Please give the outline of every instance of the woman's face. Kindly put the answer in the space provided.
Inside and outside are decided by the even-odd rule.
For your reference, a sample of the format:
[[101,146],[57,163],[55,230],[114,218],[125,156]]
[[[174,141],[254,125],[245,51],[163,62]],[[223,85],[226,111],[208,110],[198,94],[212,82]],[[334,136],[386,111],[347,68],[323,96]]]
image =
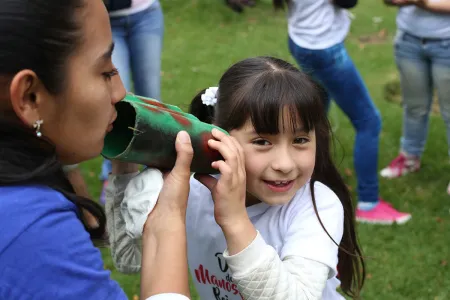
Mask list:
[[[104,138],[116,117],[115,104],[126,96],[125,90],[119,76],[115,76],[115,70],[111,58],[113,47],[109,18],[102,0],[87,0],[83,8],[79,10],[82,34],[82,39],[76,50],[68,59],[65,77],[67,83],[62,93],[55,95],[51,94],[44,88],[36,86],[35,105],[32,112],[21,111],[13,104],[16,112],[23,121],[31,125],[38,119],[43,119],[41,130],[42,136],[49,139],[56,147],[57,154],[63,164],[72,164],[93,158],[99,155],[103,147]],[[20,84],[14,85],[14,79],[11,88],[11,98],[13,103],[17,94],[16,88],[20,89]]]

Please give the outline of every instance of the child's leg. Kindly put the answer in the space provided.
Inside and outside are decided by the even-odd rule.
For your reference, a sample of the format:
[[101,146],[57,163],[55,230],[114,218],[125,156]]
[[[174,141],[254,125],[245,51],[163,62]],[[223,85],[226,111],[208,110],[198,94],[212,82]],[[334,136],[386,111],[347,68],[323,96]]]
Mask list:
[[101,204],[105,204],[105,190],[107,186],[108,182],[108,177],[112,170],[112,165],[110,160],[104,159],[103,160],[101,170],[100,181],[101,179],[102,185],[102,189],[100,197],[100,199],[99,199]]
[[143,11],[130,16],[131,24],[130,29],[129,44],[132,73],[134,84],[135,95],[138,95],[155,99],[161,101],[160,88],[161,57],[164,28],[164,22],[163,13],[159,2],[155,1],[151,7]]
[[408,35],[398,32],[395,44],[395,57],[400,76],[403,106],[404,110],[403,117],[403,132],[401,140],[401,153],[385,168],[380,172],[381,176],[389,178],[393,178],[402,176],[420,170],[420,158],[424,150],[428,131],[429,117],[432,103],[433,83],[431,72],[431,65],[420,40]]
[[130,61],[129,36],[128,21],[128,17],[116,17],[110,18],[112,34],[115,45],[112,57],[112,61],[115,66],[118,70],[121,79],[127,92],[131,91],[131,84]]
[[[431,44],[429,50],[432,57],[432,75],[434,86],[436,87],[439,101],[441,114],[443,118],[446,125],[447,131],[447,139],[449,147],[450,148],[450,52],[448,48],[448,44],[450,43],[450,38],[449,40],[436,42]],[[447,193],[450,194],[450,183],[447,188]],[[449,153],[450,156],[450,149]]]
[[[315,55],[318,51],[302,48],[295,44],[292,39],[288,38],[288,46],[291,54],[294,58],[302,70],[303,71],[311,76],[318,82],[326,88],[325,84],[321,80],[320,76],[316,76],[316,70],[320,69],[323,67],[320,62],[320,59]],[[324,90],[327,94],[324,100],[323,98],[325,108],[327,112],[329,111],[331,100],[328,94],[328,90]]]
[[447,140],[450,148],[450,54],[449,47],[450,39],[434,43],[430,44],[429,52],[432,57],[432,76],[434,85],[437,90],[438,100],[439,98],[440,111],[446,125],[447,131]]
[[303,57],[296,56],[303,70],[311,74],[321,82],[338,105],[350,119],[356,130],[356,136],[354,150],[354,161],[358,182],[358,191],[359,199],[365,202],[377,203],[378,199],[378,185],[377,170],[378,152],[379,134],[381,127],[381,120],[378,112],[372,101],[362,80],[352,61],[348,55],[343,45],[339,44],[330,48],[322,50],[312,50],[310,54]]
[[326,54],[335,58],[335,62],[328,71],[319,72],[319,74],[336,103],[350,119],[356,131],[354,150],[354,162],[358,183],[357,189],[359,200],[365,202],[376,203],[378,200],[378,185],[377,168],[378,158],[379,136],[381,128],[381,119],[378,111],[370,98],[368,91],[360,75],[346,51],[343,45],[340,45]]

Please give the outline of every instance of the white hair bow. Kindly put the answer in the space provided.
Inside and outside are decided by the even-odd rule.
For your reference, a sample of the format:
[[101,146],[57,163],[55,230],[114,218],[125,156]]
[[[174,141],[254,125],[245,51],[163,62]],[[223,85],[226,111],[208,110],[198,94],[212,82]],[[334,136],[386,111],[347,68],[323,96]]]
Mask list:
[[210,106],[214,106],[217,102],[217,95],[218,87],[211,87],[207,89],[206,90],[201,96],[201,99],[204,105]]

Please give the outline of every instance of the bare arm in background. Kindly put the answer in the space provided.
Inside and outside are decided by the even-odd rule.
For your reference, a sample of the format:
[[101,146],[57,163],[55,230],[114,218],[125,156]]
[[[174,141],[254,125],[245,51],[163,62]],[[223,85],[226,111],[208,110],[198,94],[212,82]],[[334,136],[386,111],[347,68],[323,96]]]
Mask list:
[[438,13],[442,13],[445,14],[450,13],[450,0],[390,0],[390,4],[392,5],[399,6],[411,5],[415,5],[423,9]]

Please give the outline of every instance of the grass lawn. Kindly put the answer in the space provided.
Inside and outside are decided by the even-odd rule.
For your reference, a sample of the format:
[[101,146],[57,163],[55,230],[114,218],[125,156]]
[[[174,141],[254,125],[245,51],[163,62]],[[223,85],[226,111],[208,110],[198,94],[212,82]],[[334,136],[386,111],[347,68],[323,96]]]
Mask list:
[[[395,180],[380,180],[381,196],[392,203],[400,210],[412,212],[413,218],[407,225],[387,227],[364,225],[358,225],[360,239],[367,259],[368,275],[362,299],[426,299],[439,300],[450,299],[450,252],[449,248],[450,226],[450,197],[445,192],[449,179],[450,168],[443,122],[439,116],[434,116],[431,121],[427,148],[423,160],[422,172]],[[287,32],[284,12],[274,13],[268,0],[260,1],[255,8],[246,10],[245,14],[237,15],[223,5],[223,1],[193,0],[162,1],[165,14],[165,37],[162,68],[162,101],[178,105],[186,109],[191,99],[199,89],[215,85],[223,71],[234,62],[250,56],[263,55],[272,55],[294,62],[287,49]],[[355,17],[347,43],[348,49],[366,82],[383,118],[383,131],[380,145],[379,168],[384,166],[397,155],[401,130],[402,111],[399,103],[387,101],[385,87],[398,79],[393,57],[392,39],[395,33],[395,9],[383,6],[382,0],[360,1],[358,8],[352,11]],[[354,190],[355,186],[352,157],[354,132],[349,122],[339,110],[333,107],[330,117],[336,129],[336,136],[338,140],[336,157],[350,187]],[[124,275],[115,271],[107,249],[102,249],[106,266],[112,270],[113,278],[119,281],[131,299],[138,299],[139,289],[139,276]],[[97,159],[81,165],[93,196],[98,198],[100,189],[98,178],[101,160]],[[193,299],[197,299],[193,291]]]

